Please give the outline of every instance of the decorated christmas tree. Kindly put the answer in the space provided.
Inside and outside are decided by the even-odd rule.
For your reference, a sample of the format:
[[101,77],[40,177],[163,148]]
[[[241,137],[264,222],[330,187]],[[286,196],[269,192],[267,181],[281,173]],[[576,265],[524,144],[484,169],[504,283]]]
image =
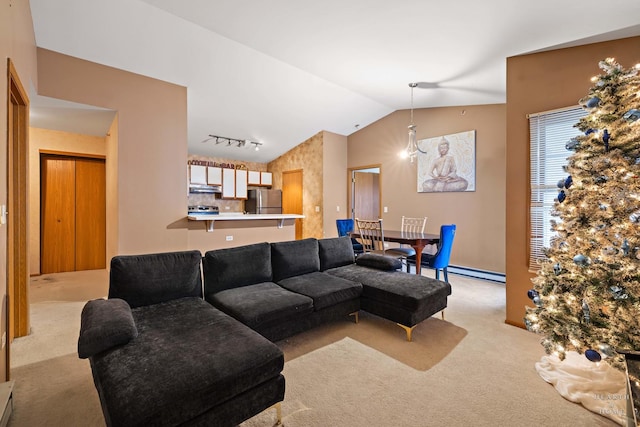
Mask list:
[[611,57],[598,63],[602,73],[593,78],[593,86],[580,103],[588,114],[575,125],[582,134],[566,143],[572,154],[567,158],[566,178],[558,182],[558,194],[553,208],[551,229],[555,232],[549,247],[544,249],[546,256],[528,294],[533,303],[527,310],[525,321],[528,329],[542,335],[542,343],[547,354],[556,354],[563,360],[567,351],[576,351],[594,362],[605,360],[615,368],[625,369],[619,351],[628,350],[640,351],[640,86],[639,66],[626,70]]

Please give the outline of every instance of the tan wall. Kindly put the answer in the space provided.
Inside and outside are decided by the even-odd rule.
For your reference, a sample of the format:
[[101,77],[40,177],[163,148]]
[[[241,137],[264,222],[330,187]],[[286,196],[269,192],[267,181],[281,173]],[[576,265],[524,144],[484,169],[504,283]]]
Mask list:
[[450,264],[501,273],[505,272],[505,215],[505,152],[506,146],[505,119],[506,105],[490,105],[424,109],[414,110],[414,117],[418,139],[428,138],[476,129],[476,192],[417,193],[417,165],[399,157],[398,153],[406,148],[410,115],[408,110],[398,111],[348,136],[348,168],[381,164],[381,205],[388,208],[388,213],[382,213],[385,227],[391,229],[400,229],[402,215],[415,217],[428,216],[426,232],[439,233],[440,224],[457,224],[457,231]]
[[[106,251],[107,260],[118,254],[119,213],[118,190],[118,138],[119,132],[117,113],[105,138],[105,143],[107,160],[105,173],[106,173]],[[107,266],[110,266],[108,261]]]
[[507,142],[506,201],[507,205],[506,222],[506,252],[507,280],[506,293],[507,303],[506,322],[524,327],[525,306],[531,304],[525,293],[532,287],[531,280],[533,275],[528,268],[528,204],[529,136],[527,114],[546,111],[578,104],[578,100],[587,94],[591,84],[590,77],[601,73],[597,62],[608,57],[613,57],[625,67],[630,67],[640,62],[640,37],[619,40],[516,57],[507,59]]
[[[24,1],[0,0],[0,69],[2,70],[3,82],[0,87],[0,204],[7,205],[7,106],[8,102],[7,89],[7,58],[11,59],[22,85],[27,92],[31,86],[37,88],[36,73],[37,73],[35,39],[29,2]],[[3,225],[0,230],[0,334],[7,334],[7,285],[6,281],[7,273],[7,227]],[[6,380],[7,360],[5,349],[0,352],[0,381]]]
[[323,131],[315,135],[278,158],[267,164],[268,170],[273,173],[273,188],[282,188],[282,172],[303,169],[303,216],[302,237],[307,238],[311,237],[322,238],[323,234],[323,226],[322,209],[316,213],[316,206],[322,207],[323,189]]
[[29,188],[28,192],[29,198],[29,217],[28,221],[30,234],[29,241],[29,255],[30,275],[40,274],[40,156],[40,152],[53,152],[72,155],[86,155],[106,157],[105,137],[90,136],[59,131],[42,129],[31,127],[30,132],[29,157]]
[[[202,221],[188,221],[189,249],[193,249],[200,250],[203,254],[208,250],[234,247],[262,242],[275,242],[295,240],[295,225],[294,220],[285,220],[282,228],[278,228],[278,220],[240,220],[238,221],[215,221],[213,232],[206,232],[205,225]],[[227,241],[227,236],[231,236],[232,240]]]
[[323,220],[323,237],[337,237],[336,219],[345,218],[349,217],[347,206],[347,137],[326,131],[323,134],[323,197],[322,206]]
[[[106,108],[118,111],[117,140],[108,142],[117,144],[117,148],[109,147],[108,152],[115,152],[117,164],[117,244],[113,244],[118,254],[128,254],[182,250],[188,246],[187,227],[176,226],[184,219],[187,202],[187,127],[186,88],[135,74],[89,62],[43,49],[38,49],[39,91],[41,95]],[[116,171],[108,166],[108,176],[112,178]],[[108,189],[110,195],[115,194]]]

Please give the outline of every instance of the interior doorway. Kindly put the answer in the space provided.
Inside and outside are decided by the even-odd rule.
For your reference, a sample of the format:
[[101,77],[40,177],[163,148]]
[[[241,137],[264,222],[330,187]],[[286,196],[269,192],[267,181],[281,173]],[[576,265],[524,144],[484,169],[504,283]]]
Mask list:
[[40,160],[41,182],[41,261],[40,270],[42,274],[72,271],[101,269],[106,268],[106,183],[105,162],[103,158],[82,157],[53,154],[41,154]]
[[[282,173],[282,203],[283,213],[288,214],[303,214],[303,169],[287,171]],[[298,240],[303,238],[303,226],[302,219],[300,218],[295,219],[295,239]]]
[[374,220],[380,219],[382,214],[381,207],[381,165],[372,165],[363,167],[353,168],[349,168],[349,176],[350,182],[348,187],[349,209],[352,218],[356,218]]

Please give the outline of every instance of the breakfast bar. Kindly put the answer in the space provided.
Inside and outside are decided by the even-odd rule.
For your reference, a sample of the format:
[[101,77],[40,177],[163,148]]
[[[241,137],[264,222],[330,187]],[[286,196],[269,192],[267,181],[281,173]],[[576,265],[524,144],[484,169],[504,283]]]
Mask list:
[[194,213],[190,213],[187,217],[188,220],[193,221],[204,221],[206,232],[213,232],[215,222],[220,221],[238,221],[261,220],[277,220],[277,228],[282,228],[284,225],[284,221],[288,219],[299,219],[304,218],[304,215],[294,214],[244,214],[240,213],[218,214]]

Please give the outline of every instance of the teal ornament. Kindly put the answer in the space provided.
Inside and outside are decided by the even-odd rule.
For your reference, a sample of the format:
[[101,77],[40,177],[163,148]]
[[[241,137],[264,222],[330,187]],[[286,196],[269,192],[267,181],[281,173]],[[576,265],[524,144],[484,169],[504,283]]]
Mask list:
[[597,97],[591,97],[586,103],[586,107],[592,109],[590,108],[594,108],[598,106],[600,102],[600,99]]
[[557,187],[561,189],[565,188],[564,187],[564,183],[565,181],[564,179],[560,179],[557,183]]
[[590,263],[589,259],[584,255],[582,254],[578,254],[573,258],[573,262],[577,265],[583,267],[585,267],[589,265]]
[[572,138],[565,144],[565,148],[568,150],[577,150],[578,147],[579,149],[580,144],[579,140],[576,138]]
[[613,357],[615,354],[614,350],[607,344],[600,344],[599,347],[600,352],[605,356],[608,357]]
[[596,178],[595,179],[595,183],[598,184],[602,184],[608,181],[608,177],[604,176],[600,176]]
[[602,360],[601,356],[597,351],[592,349],[589,349],[584,352],[586,358],[592,362],[598,362]]
[[624,256],[628,256],[629,254],[630,247],[627,239],[626,238],[621,246],[621,247]]
[[589,323],[590,321],[590,309],[586,301],[584,300],[583,299],[582,308],[583,314],[585,322],[585,323]]
[[633,122],[639,119],[640,119],[640,110],[636,109],[632,109],[628,111],[623,115],[623,119],[627,121],[628,122]]
[[532,329],[533,325],[531,321],[529,319],[525,318],[524,321],[526,328],[529,332],[532,332]]
[[625,291],[624,288],[619,287],[619,286],[614,285],[610,287],[611,291],[615,300],[621,300],[628,299],[628,295]]

